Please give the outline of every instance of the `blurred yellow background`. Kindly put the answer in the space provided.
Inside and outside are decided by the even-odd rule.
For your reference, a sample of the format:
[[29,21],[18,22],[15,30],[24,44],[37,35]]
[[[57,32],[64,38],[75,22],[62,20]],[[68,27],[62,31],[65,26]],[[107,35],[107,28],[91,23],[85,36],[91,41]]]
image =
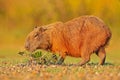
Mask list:
[[110,42],[110,44],[108,48],[108,52],[115,53],[119,53],[120,51],[120,0],[0,0],[0,52],[1,58],[3,54],[11,54],[24,49],[24,43],[26,35],[35,27],[33,26],[39,26],[44,25],[55,22],[56,21],[61,21],[65,22],[73,18],[75,18],[84,15],[93,15],[97,16],[103,20],[110,28],[112,32],[112,38]]

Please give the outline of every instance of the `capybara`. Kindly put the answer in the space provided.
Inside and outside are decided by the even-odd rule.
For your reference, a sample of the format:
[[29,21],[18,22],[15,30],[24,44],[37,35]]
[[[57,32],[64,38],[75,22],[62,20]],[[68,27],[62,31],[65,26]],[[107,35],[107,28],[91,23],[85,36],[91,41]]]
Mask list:
[[62,22],[57,22],[47,25],[42,26],[40,27],[34,28],[34,30],[28,34],[27,38],[26,39],[25,46],[26,50],[30,51],[31,52],[36,50],[37,49],[41,49],[48,50],[54,53],[59,53],[61,57],[59,61],[58,60],[58,64],[61,64],[64,60],[66,56],[79,57],[83,58],[82,59],[82,61],[77,65],[82,65],[86,63],[90,60],[90,57],[92,53],[96,53],[96,54],[100,59],[99,65],[103,65],[105,61],[106,56],[105,47],[108,43],[111,37],[111,32],[107,25],[105,25],[103,21],[100,19],[94,16],[83,16],[76,18],[64,23]]

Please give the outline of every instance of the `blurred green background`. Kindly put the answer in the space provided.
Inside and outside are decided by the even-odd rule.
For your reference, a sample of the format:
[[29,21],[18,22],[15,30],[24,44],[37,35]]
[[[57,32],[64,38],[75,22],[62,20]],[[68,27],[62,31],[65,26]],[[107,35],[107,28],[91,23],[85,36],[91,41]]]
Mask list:
[[26,35],[35,27],[33,26],[39,26],[44,25],[55,22],[56,21],[61,21],[65,22],[71,19],[84,15],[93,15],[97,16],[103,20],[110,28],[112,32],[112,37],[110,43],[110,44],[107,48],[108,59],[111,60],[111,61],[116,59],[115,63],[116,62],[120,62],[118,61],[120,57],[120,14],[120,0],[0,0],[0,58],[10,57],[14,57],[17,56],[17,52],[23,50],[24,48],[24,43]]

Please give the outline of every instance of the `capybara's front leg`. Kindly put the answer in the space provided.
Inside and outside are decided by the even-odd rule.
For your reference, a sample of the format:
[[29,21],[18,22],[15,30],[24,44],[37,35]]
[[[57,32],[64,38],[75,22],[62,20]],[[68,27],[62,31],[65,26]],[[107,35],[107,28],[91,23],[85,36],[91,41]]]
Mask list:
[[103,65],[105,62],[106,57],[106,53],[104,47],[101,47],[96,53],[97,55],[100,59],[100,61],[98,65]]
[[59,65],[63,63],[64,62],[64,58],[62,57],[60,57],[56,64]]

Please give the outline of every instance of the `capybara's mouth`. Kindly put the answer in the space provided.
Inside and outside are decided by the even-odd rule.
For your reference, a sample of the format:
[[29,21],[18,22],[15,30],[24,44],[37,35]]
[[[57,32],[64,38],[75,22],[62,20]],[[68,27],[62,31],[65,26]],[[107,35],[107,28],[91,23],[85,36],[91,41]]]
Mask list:
[[41,48],[38,47],[34,49],[28,49],[27,51],[31,52],[31,53]]

